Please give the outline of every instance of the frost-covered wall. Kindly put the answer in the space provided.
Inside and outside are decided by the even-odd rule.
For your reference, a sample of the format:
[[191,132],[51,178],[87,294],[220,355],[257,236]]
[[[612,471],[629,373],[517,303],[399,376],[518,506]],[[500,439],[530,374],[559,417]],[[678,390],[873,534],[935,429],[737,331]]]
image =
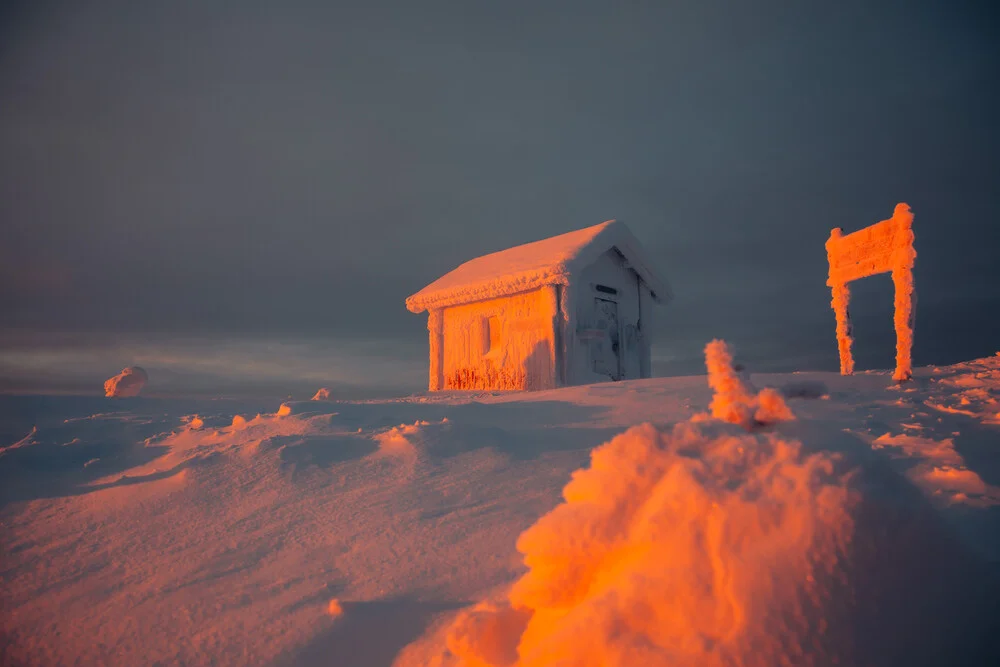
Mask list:
[[[650,376],[650,346],[653,304],[648,289],[626,265],[621,255],[613,249],[604,254],[580,273],[566,293],[573,309],[568,319],[567,384],[583,384],[618,379],[634,379]],[[612,325],[608,318],[613,312],[618,326]],[[618,358],[618,364],[610,363],[615,353]],[[617,353],[612,349],[617,342]]]
[[671,286],[653,271],[637,240],[622,222],[612,221],[486,255],[467,261],[406,299],[407,309],[415,313],[428,312],[429,350],[429,390],[456,389],[536,389],[651,376],[651,347],[654,306],[672,299]]
[[429,310],[429,390],[536,390],[606,381],[650,377],[653,299],[648,287],[628,265],[620,253],[612,248],[578,273],[566,284],[553,284],[512,295]]
[[[558,313],[558,285],[549,285],[523,293],[472,303],[447,307],[442,310],[440,361],[441,365],[441,389],[537,390],[557,387],[555,318]],[[432,328],[431,366],[432,370],[431,390],[433,390],[435,359]]]
[[916,253],[913,246],[914,234],[912,230],[913,215],[908,204],[898,203],[891,218],[845,236],[839,228],[833,229],[826,244],[829,266],[828,284],[832,291],[832,305],[837,319],[837,337],[842,375],[852,375],[854,367],[851,346],[853,342],[849,311],[849,282],[877,274],[890,272],[895,286],[894,319],[897,338],[896,368],[893,378],[900,383],[912,377],[913,322],[915,293],[913,277],[913,269]]

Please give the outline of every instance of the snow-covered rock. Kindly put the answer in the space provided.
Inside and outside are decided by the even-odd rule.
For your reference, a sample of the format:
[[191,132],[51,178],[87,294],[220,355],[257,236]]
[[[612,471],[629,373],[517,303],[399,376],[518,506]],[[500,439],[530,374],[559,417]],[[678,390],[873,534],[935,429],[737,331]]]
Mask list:
[[124,369],[117,375],[105,381],[104,386],[106,397],[137,397],[148,381],[148,374],[144,369],[138,366],[132,366]]

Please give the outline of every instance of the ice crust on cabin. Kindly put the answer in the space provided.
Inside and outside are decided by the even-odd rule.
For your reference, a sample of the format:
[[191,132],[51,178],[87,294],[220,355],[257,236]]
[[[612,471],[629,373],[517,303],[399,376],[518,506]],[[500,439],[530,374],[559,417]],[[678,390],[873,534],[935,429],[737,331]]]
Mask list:
[[558,312],[554,288],[548,287],[497,299],[455,306],[444,310],[441,318],[443,352],[443,388],[457,390],[537,390],[554,388],[556,384],[554,361],[556,354],[552,323]]
[[669,285],[655,276],[640,249],[640,245],[624,223],[613,219],[590,227],[507,249],[470,260],[436,280],[405,300],[408,310],[415,313],[477,301],[497,298],[538,288],[547,285],[568,285],[571,277],[613,247],[618,248],[647,285],[658,302],[668,302],[672,295]]

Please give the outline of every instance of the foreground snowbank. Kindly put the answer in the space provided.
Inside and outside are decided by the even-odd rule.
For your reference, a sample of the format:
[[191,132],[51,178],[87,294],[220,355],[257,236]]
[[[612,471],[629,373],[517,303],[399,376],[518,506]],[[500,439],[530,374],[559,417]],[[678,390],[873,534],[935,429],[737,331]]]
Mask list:
[[[633,665],[725,665],[942,664],[962,657],[976,661],[989,649],[990,597],[982,598],[983,587],[996,591],[993,576],[943,533],[939,522],[920,502],[895,505],[905,494],[892,475],[881,474],[864,461],[822,449],[808,454],[800,443],[773,433],[747,433],[794,417],[777,390],[766,388],[755,394],[733,369],[725,343],[715,340],[705,348],[715,421],[702,413],[670,428],[638,425],[593,451],[589,468],[577,470],[563,492],[564,502],[519,536],[517,547],[528,570],[503,596],[483,601],[401,654],[398,664],[467,667],[523,667],[561,664],[611,667]],[[941,605],[954,607],[952,622],[939,622]],[[930,633],[919,637],[901,631],[912,623]],[[908,532],[891,536],[887,531],[905,526]],[[903,557],[894,563],[885,560],[886,553]]]
[[[998,617],[996,575],[1000,554],[998,427],[1000,356],[944,368],[918,369],[913,383],[895,388],[889,373],[753,375],[754,388],[730,384],[727,402],[714,403],[705,376],[594,385],[527,395],[451,394],[372,402],[328,401],[276,402],[0,396],[0,510],[4,553],[0,592],[6,615],[0,662],[18,664],[252,664],[321,665],[506,664],[580,655],[569,634],[606,664],[721,664],[932,664],[990,664],[987,623]],[[735,376],[720,363],[716,380],[727,384]],[[709,417],[715,406],[735,423]]]
[[[851,506],[858,501],[832,456],[821,454],[804,455],[799,444],[776,437],[741,434],[715,424],[682,423],[665,431],[649,425],[635,427],[594,451],[590,468],[576,472],[564,491],[565,502],[521,535],[517,545],[529,570],[511,589],[506,605],[480,607],[460,616],[447,635],[447,647],[464,665],[654,665],[801,664],[824,643],[823,625],[834,586],[829,577],[841,563],[852,532]],[[834,647],[823,647],[824,655],[835,655]]]

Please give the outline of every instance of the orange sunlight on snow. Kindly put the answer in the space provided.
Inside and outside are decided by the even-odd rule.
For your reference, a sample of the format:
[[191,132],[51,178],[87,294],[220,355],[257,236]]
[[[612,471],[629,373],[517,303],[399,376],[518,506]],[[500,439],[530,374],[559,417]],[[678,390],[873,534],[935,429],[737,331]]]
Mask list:
[[[445,649],[430,664],[476,667],[675,664],[720,665],[771,665],[825,645],[823,609],[835,588],[826,576],[842,558],[852,532],[851,506],[855,495],[846,482],[850,474],[837,471],[835,454],[804,454],[799,443],[776,435],[747,433],[722,422],[734,422],[746,428],[770,419],[791,419],[791,412],[778,394],[751,395],[734,371],[724,342],[714,341],[705,349],[714,396],[712,410],[722,421],[704,418],[661,429],[649,424],[633,427],[592,452],[590,468],[575,471],[563,492],[564,502],[519,536],[517,547],[529,569],[502,600],[488,600],[460,614],[444,634]],[[415,653],[401,656],[399,664],[426,664]],[[834,655],[838,649],[828,646],[825,655]]]

